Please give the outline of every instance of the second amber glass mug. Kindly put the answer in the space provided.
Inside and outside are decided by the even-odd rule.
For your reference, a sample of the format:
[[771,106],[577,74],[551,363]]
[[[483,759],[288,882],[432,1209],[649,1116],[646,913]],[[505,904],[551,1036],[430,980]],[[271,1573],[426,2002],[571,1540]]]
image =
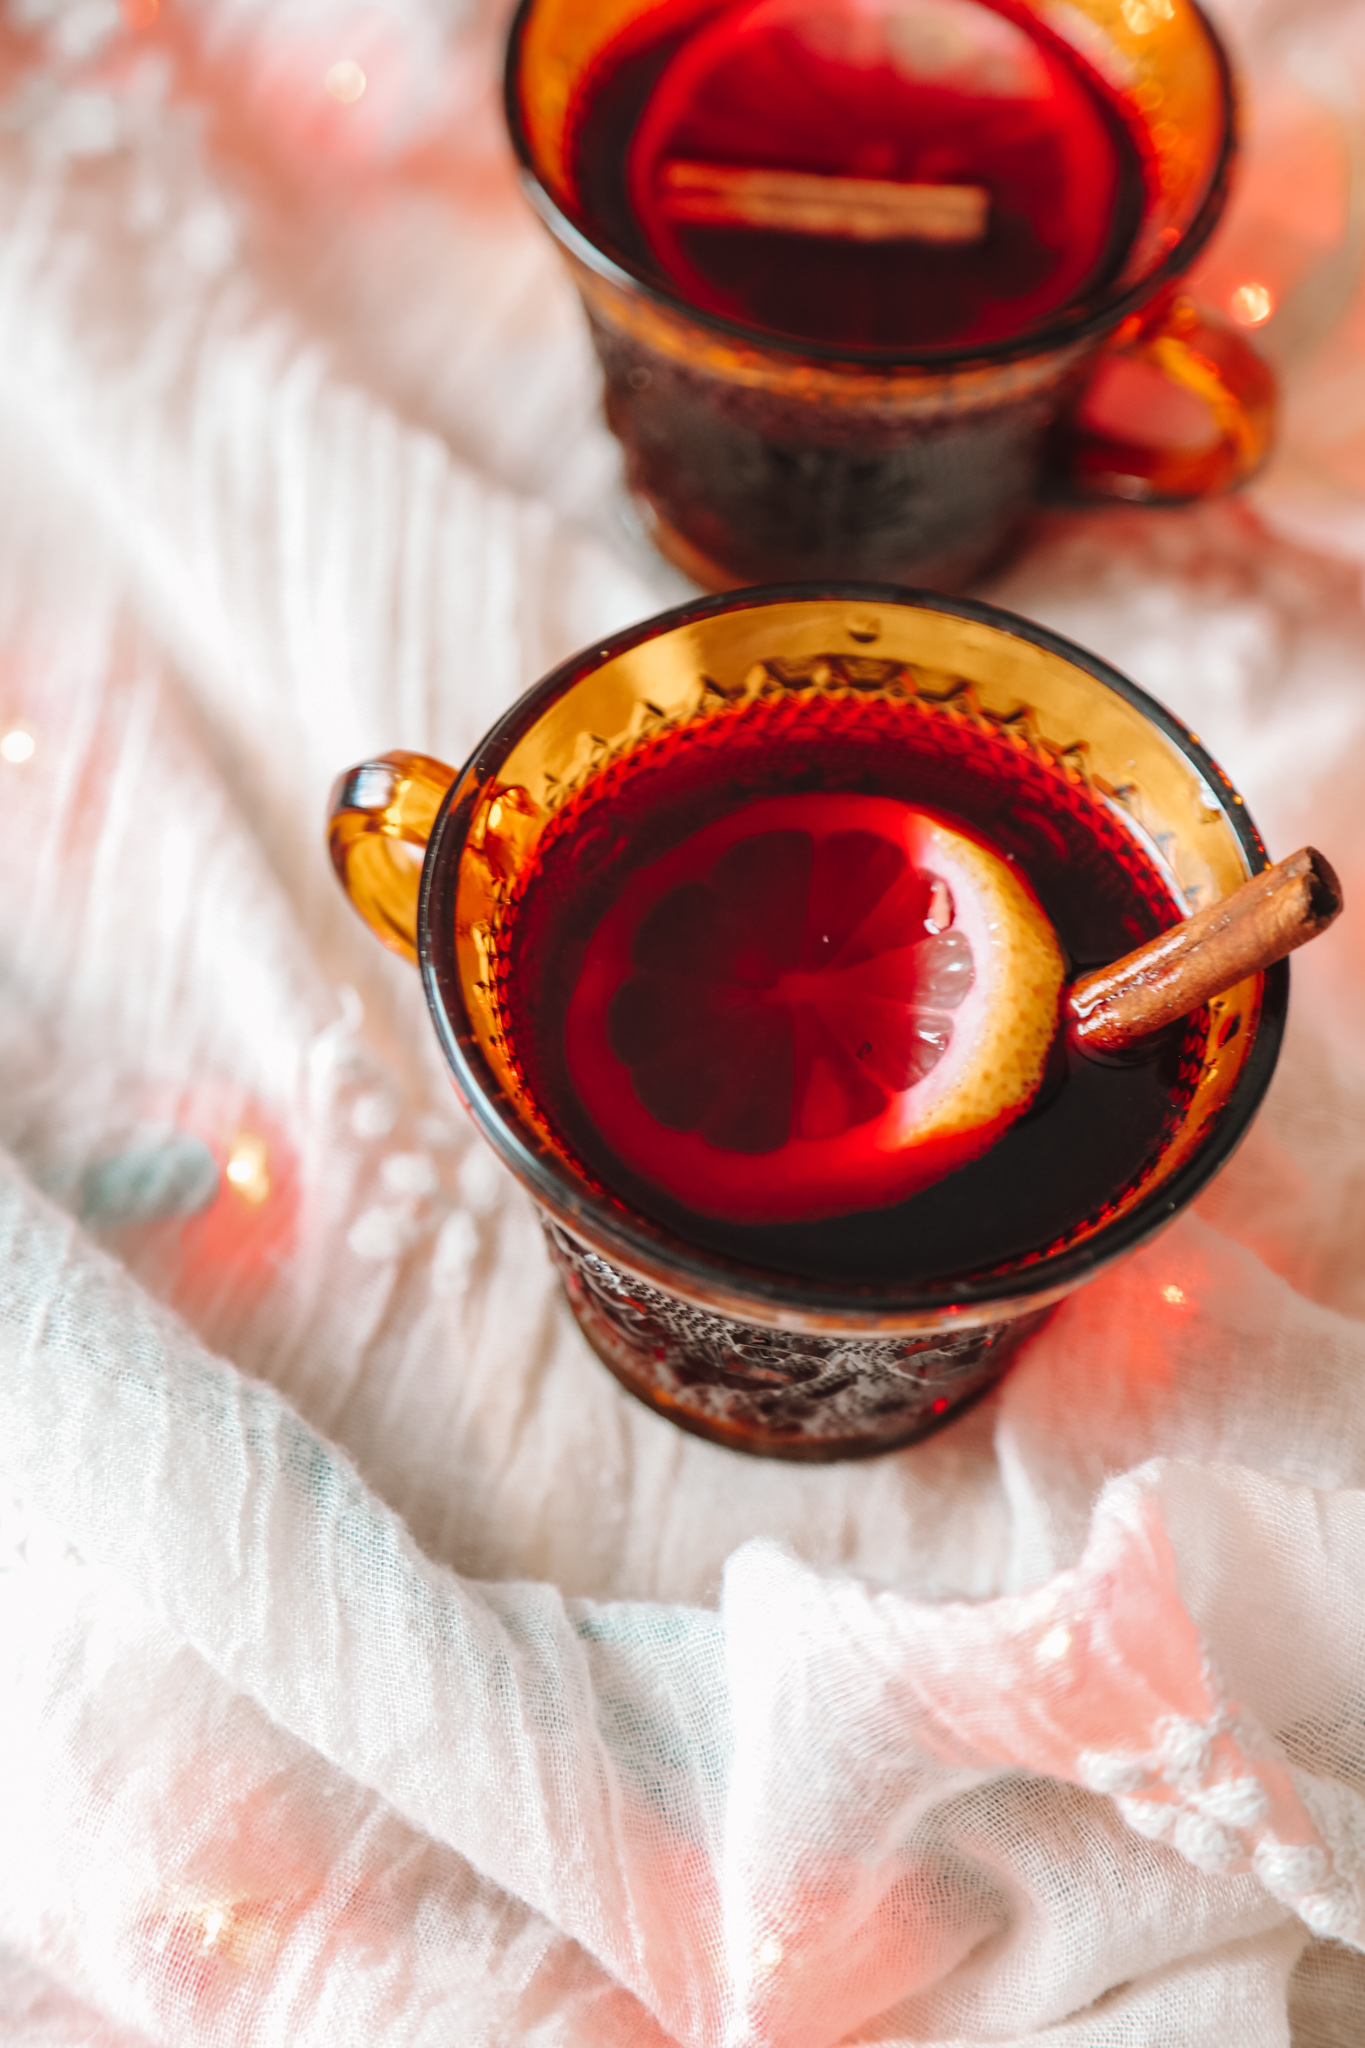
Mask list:
[[[1148,167],[1142,219],[1118,275],[1037,324],[990,344],[905,350],[805,345],[698,310],[666,282],[608,245],[578,195],[572,144],[580,107],[604,52],[651,12],[657,0],[523,0],[511,34],[506,87],[507,116],[531,201],[561,247],[585,308],[604,376],[606,417],[624,450],[629,492],[656,546],[705,589],[798,578],[863,577],[955,589],[995,562],[1039,496],[1094,497],[1170,504],[1233,488],[1255,473],[1271,445],[1276,389],[1270,369],[1233,327],[1195,306],[1178,287],[1223,212],[1236,148],[1236,108],[1226,52],[1193,0],[1019,0],[1014,10],[1069,42],[1117,95]],[[1151,416],[1120,400],[1119,364],[1137,365],[1148,390],[1173,384],[1205,431],[1167,441]],[[672,23],[713,14],[719,0],[676,0]]]
[[334,788],[328,836],[335,870],[355,906],[388,947],[419,964],[434,1025],[457,1090],[484,1136],[534,1198],[575,1318],[600,1358],[635,1395],[686,1428],[737,1449],[790,1459],[822,1460],[887,1451],[941,1427],[998,1380],[1019,1342],[1064,1295],[1167,1223],[1224,1163],[1258,1107],[1277,1061],[1289,984],[1284,962],[1210,1002],[1197,1021],[1189,1093],[1154,1162],[1098,1215],[1060,1242],[993,1268],[907,1284],[857,1284],[758,1269],[690,1242],[589,1177],[526,1087],[506,1025],[507,932],[544,831],[594,776],[623,773],[662,742],[715,750],[748,705],[782,698],[801,719],[838,721],[872,696],[909,721],[970,719],[1000,749],[1035,749],[1053,773],[1082,780],[1153,852],[1192,909],[1225,895],[1267,863],[1241,799],[1189,732],[1110,666],[1042,628],[988,606],[875,586],[748,591],[683,607],[634,627],[566,662],[514,705],[459,772],[420,754],[390,753],[348,770]]

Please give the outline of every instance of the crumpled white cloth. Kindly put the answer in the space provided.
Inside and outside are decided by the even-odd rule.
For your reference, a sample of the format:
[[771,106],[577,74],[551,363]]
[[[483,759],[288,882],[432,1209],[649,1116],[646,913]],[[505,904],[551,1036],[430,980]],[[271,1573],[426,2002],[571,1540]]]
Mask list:
[[[1236,1161],[1190,1216],[1058,1313],[993,1400],[933,1442],[876,1463],[807,1471],[746,1460],[683,1436],[625,1396],[586,1351],[552,1285],[529,1206],[465,1125],[439,1064],[414,978],[376,947],[338,895],[320,835],[332,775],[373,749],[406,744],[458,761],[510,697],[571,649],[682,594],[619,522],[615,459],[573,297],[513,185],[495,111],[499,22],[422,0],[10,0],[0,16],[0,1953],[4,2048],[355,2044],[360,2048],[985,2048],[1353,2048],[1365,2035],[1365,959],[1357,911],[1295,966],[1294,1022],[1270,1103]],[[1203,269],[1208,297],[1267,281],[1290,392],[1283,454],[1249,501],[1197,511],[1053,519],[993,594],[1105,652],[1194,724],[1244,789],[1275,853],[1315,838],[1363,900],[1365,487],[1359,17],[1266,7],[1229,22],[1257,82],[1244,195]],[[348,56],[367,72],[361,100],[331,102],[324,75]]]

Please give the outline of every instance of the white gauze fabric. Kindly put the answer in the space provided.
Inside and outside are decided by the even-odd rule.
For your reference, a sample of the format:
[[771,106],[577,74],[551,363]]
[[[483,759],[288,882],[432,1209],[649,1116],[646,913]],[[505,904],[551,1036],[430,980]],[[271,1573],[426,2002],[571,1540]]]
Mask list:
[[[808,1470],[747,1460],[684,1436],[629,1399],[586,1351],[550,1278],[531,1208],[466,1125],[439,1062],[414,977],[377,947],[336,891],[321,839],[328,785],[349,762],[398,744],[459,761],[514,694],[574,648],[683,594],[618,516],[619,472],[574,296],[516,189],[496,110],[501,17],[427,0],[8,0],[0,14],[0,1908],[0,2040],[8,2047],[857,2048],[1350,2048],[1365,2037],[1365,1121],[1359,912],[1301,960],[1282,1069],[1255,1132],[1194,1214],[1062,1308],[991,1400],[934,1441],[871,1464]],[[1246,501],[1188,512],[1051,517],[992,595],[1081,638],[1173,704],[1238,780],[1276,853],[1320,841],[1359,900],[1365,847],[1356,765],[1365,744],[1365,293],[1360,289],[1361,19],[1318,4],[1227,19],[1253,86],[1245,182],[1198,282],[1214,304],[1263,282],[1288,393],[1281,455]],[[342,59],[363,67],[364,95],[337,102],[324,81]]]

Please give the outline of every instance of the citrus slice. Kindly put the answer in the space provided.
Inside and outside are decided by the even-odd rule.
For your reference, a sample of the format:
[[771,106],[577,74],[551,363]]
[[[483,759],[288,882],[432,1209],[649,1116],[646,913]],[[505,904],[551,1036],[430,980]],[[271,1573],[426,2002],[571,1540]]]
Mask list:
[[752,1222],[802,1220],[899,1201],[981,1153],[1034,1099],[1057,1026],[1064,964],[1052,927],[1025,880],[1000,856],[960,826],[891,798],[822,792],[754,801],[712,822],[633,875],[591,935],[566,1016],[566,1048],[572,1083],[603,1138],[634,1172],[699,1212]]

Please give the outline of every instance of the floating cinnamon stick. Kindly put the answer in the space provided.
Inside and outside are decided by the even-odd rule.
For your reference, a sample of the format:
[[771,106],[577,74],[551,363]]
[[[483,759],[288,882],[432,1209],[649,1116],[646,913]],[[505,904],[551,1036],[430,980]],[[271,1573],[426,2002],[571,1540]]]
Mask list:
[[1112,965],[1079,978],[1065,1000],[1074,1038],[1089,1051],[1116,1052],[1192,1011],[1250,975],[1262,971],[1325,930],[1343,908],[1340,884],[1329,863],[1313,848],[1304,848],[1262,872],[1219,902],[1199,912]]
[[945,244],[969,244],[980,240],[986,232],[989,204],[988,190],[975,185],[910,183],[688,161],[674,159],[661,166],[660,183],[663,206],[674,221],[713,226],[742,226],[873,243],[906,239]]

